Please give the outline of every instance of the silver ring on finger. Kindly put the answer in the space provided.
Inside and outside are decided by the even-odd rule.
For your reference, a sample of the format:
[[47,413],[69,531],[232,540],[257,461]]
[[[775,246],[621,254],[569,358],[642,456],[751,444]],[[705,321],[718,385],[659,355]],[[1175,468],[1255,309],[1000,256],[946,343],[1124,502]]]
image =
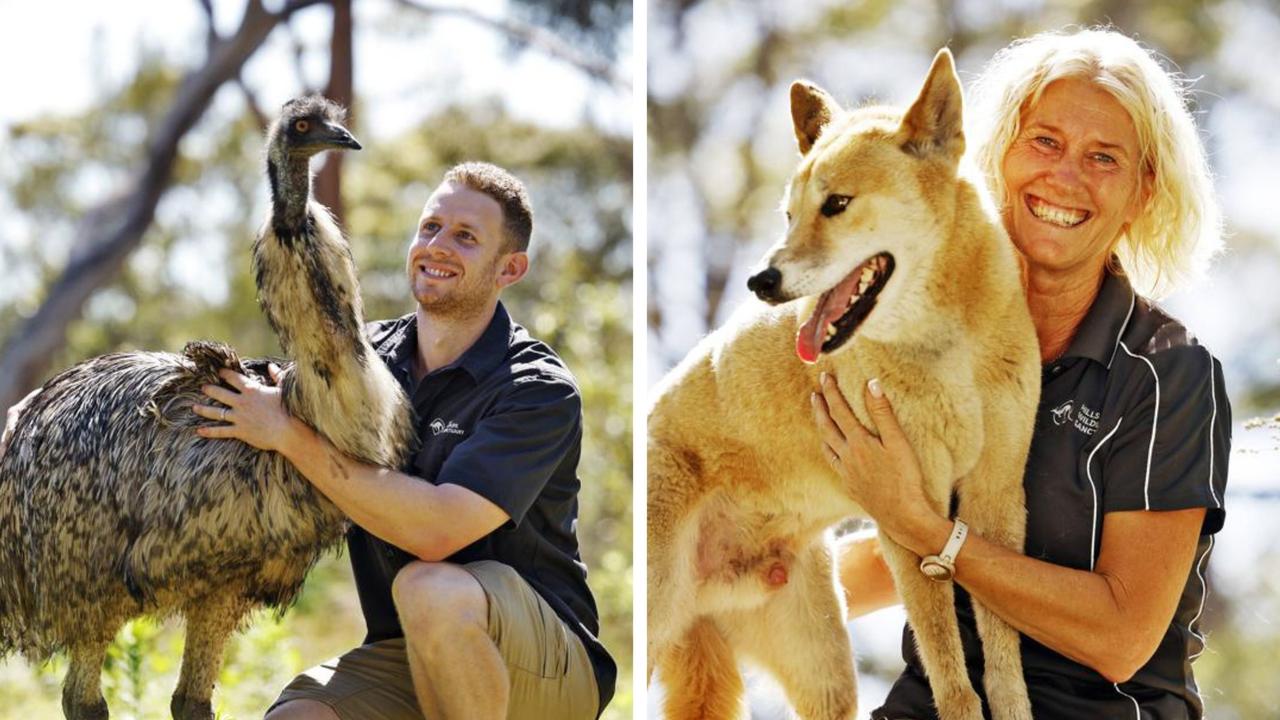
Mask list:
[[220,412],[220,421],[225,423],[228,409],[229,408],[223,407]]

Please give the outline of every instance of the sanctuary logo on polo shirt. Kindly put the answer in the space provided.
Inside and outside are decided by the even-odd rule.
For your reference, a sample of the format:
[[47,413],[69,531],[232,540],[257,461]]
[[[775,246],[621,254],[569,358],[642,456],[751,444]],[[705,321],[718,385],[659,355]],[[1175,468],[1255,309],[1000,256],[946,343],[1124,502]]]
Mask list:
[[428,425],[433,435],[437,436],[443,434],[464,435],[467,433],[459,426],[457,422],[451,420],[447,421],[437,418]]
[[1087,406],[1074,400],[1069,400],[1062,403],[1050,411],[1052,421],[1055,426],[1070,424],[1077,430],[1087,436],[1093,435],[1097,431],[1100,413],[1091,409]]

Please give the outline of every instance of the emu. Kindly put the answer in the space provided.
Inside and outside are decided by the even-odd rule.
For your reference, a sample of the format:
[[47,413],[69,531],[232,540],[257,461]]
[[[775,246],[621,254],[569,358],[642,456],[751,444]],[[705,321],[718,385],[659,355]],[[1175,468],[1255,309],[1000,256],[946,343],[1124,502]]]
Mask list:
[[[191,404],[205,402],[200,385],[221,382],[216,372],[226,366],[270,383],[263,362],[244,363],[224,344],[190,342],[181,355],[145,352],[113,354],[90,359],[55,376],[23,403],[0,461],[0,655],[17,650],[37,663],[57,652],[68,652],[71,664],[63,684],[62,709],[69,720],[98,720],[109,716],[99,681],[107,647],[125,621],[143,614],[185,617],[186,641],[179,680],[169,709],[176,720],[212,719],[211,695],[226,640],[253,608],[268,606],[282,612],[298,594],[307,571],[345,532],[348,519],[277,454],[260,451],[238,441],[200,439],[193,429],[206,421],[192,413]],[[343,126],[343,109],[322,97],[312,96],[288,101],[268,132],[266,156],[272,209],[253,246],[253,262],[260,304],[292,363],[280,376],[284,405],[349,455],[382,466],[398,467],[411,441],[410,408],[399,386],[362,335],[363,311],[351,250],[329,211],[311,198],[310,158],[322,151],[361,147]]]

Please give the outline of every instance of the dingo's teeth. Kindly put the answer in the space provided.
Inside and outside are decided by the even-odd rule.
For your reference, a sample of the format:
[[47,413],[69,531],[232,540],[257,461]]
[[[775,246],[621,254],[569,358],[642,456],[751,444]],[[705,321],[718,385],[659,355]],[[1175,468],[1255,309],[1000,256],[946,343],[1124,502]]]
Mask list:
[[[861,270],[859,281],[854,291],[850,296],[847,305],[850,306],[854,305],[874,282],[877,276],[877,270],[869,265]],[[879,266],[879,258],[874,258],[873,263]]]
[[825,339],[830,340],[836,334],[837,330],[835,323],[828,323],[825,330]]

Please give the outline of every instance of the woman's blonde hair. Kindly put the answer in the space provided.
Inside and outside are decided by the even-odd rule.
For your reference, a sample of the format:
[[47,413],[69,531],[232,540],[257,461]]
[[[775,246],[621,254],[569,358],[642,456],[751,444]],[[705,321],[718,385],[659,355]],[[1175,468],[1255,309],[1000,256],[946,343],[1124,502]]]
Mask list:
[[1113,255],[1140,294],[1160,298],[1187,279],[1203,272],[1222,243],[1221,218],[1202,142],[1187,106],[1187,81],[1162,69],[1151,53],[1129,37],[1108,29],[1085,29],[1072,32],[1048,32],[1017,41],[995,54],[973,89],[973,137],[976,141],[975,158],[988,180],[994,196],[1003,204],[1009,202],[1002,172],[1003,159],[1018,132],[1024,111],[1038,101],[1048,84],[1066,78],[1089,80],[1112,95],[1130,115],[1137,133],[1145,183],[1149,183],[1149,199],[1144,211],[1118,240]]

